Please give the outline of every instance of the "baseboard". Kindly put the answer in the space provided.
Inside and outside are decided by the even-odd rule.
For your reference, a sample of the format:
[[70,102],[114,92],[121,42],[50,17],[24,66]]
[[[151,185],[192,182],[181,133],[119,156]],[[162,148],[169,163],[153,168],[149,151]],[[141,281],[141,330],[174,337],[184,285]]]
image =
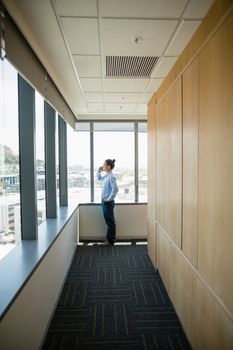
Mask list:
[[[136,236],[132,235],[124,235],[120,236],[122,235],[118,236],[117,235],[117,240],[138,240],[143,240],[147,239],[147,235]],[[100,240],[105,240],[106,238],[106,236],[88,236],[84,235],[86,236],[80,236],[79,239],[80,241],[91,240],[95,241]]]

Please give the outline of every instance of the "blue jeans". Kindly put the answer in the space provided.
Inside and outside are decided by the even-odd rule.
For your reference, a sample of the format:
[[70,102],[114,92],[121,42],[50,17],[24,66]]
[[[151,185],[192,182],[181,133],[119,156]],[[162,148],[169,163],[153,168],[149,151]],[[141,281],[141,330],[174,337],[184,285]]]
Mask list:
[[108,240],[110,244],[114,244],[116,236],[116,226],[114,214],[114,210],[115,204],[114,200],[107,202],[102,201],[102,204],[101,204],[103,211],[104,218],[107,225],[108,226],[107,231],[107,240]]

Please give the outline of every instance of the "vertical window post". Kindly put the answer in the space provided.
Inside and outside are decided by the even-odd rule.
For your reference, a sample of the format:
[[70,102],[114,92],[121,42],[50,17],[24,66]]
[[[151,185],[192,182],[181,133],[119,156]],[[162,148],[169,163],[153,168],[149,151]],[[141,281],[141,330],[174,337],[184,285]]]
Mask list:
[[18,74],[19,111],[19,143],[20,165],[20,183],[21,205],[21,221],[22,239],[27,240],[33,240],[37,239],[38,230],[37,219],[37,182],[35,160],[35,90]]
[[134,124],[135,140],[135,202],[138,202],[138,170],[138,123],[136,120]]
[[90,122],[90,175],[91,193],[91,202],[94,202],[94,137],[93,122]]
[[57,215],[57,206],[56,185],[56,156],[55,149],[56,151],[55,135],[56,129],[55,118],[56,114],[54,109],[45,101],[44,103],[45,133],[45,158],[46,190],[46,214],[47,218],[55,218]]
[[67,127],[66,123],[60,115],[59,115],[58,119],[59,143],[59,176],[60,202],[60,206],[67,206],[68,204],[68,199],[67,178]]

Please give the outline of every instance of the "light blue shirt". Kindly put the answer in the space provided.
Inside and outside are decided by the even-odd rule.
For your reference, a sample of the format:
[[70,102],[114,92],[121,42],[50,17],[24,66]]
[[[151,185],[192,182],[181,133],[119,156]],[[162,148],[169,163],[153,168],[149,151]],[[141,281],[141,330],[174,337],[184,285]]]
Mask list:
[[102,189],[101,198],[107,198],[108,201],[112,201],[115,197],[118,191],[118,188],[114,174],[113,174],[111,170],[110,172],[103,176],[102,176],[100,172],[96,172],[98,173],[96,175],[98,180],[102,182]]

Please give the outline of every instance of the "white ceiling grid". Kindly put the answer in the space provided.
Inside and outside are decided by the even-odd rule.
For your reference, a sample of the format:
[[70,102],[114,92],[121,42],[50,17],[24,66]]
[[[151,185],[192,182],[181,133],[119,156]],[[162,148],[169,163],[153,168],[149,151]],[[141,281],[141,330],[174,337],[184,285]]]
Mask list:
[[[146,115],[148,103],[153,94],[159,87],[200,24],[214,0],[52,0],[48,1],[26,0],[18,0],[13,3],[21,12],[33,33],[37,43],[30,43],[43,62],[41,51],[47,58],[47,62],[54,62],[53,73],[55,72],[58,84],[65,98],[76,115],[106,115]],[[159,58],[149,78],[119,77],[106,77],[106,55],[111,56],[155,56]],[[11,0],[5,0],[5,4],[11,6]],[[27,31],[23,32],[27,39]],[[137,44],[134,37],[138,37]],[[25,29],[21,26],[22,32]]]
[[[71,52],[87,105],[87,112],[106,113],[146,113],[146,105],[153,94],[157,90],[184,48],[200,24],[212,1],[207,0],[95,0],[51,0],[60,20],[61,27],[65,36]],[[159,60],[152,73],[150,79],[121,77],[107,78],[106,73],[105,61],[107,56],[158,56]],[[135,37],[140,38],[138,43],[133,42]]]

